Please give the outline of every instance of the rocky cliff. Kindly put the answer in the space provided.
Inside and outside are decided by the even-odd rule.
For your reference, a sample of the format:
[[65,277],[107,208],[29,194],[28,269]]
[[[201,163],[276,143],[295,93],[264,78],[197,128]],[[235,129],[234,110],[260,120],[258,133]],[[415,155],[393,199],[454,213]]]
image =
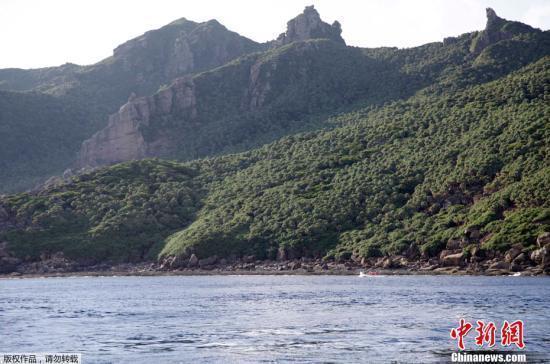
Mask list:
[[[212,140],[188,140],[186,135],[206,126],[226,122],[223,126],[240,121],[226,121],[228,117],[249,120],[248,114],[266,112],[268,100],[276,103],[281,112],[290,107],[292,114],[278,115],[279,122],[307,112],[316,104],[306,100],[296,106],[298,98],[290,93],[304,93],[304,98],[320,91],[329,92],[328,88],[338,86],[343,74],[337,70],[343,68],[350,59],[355,61],[348,68],[364,66],[363,57],[358,52],[346,49],[339,23],[331,25],[323,22],[313,6],[308,6],[304,12],[288,22],[286,31],[275,41],[269,43],[265,52],[251,55],[215,70],[176,82],[153,96],[131,100],[109,119],[108,125],[82,144],[77,165],[81,167],[91,167],[154,156],[174,156],[175,149],[186,148],[184,144],[194,144],[199,151],[189,151],[192,156],[204,155],[204,144],[218,144]],[[162,79],[187,72],[198,64],[214,64],[223,60],[228,60],[243,51],[262,48],[234,37],[216,20],[200,24],[181,19],[151,34],[147,33],[122,45],[115,50],[112,61],[123,65],[125,71],[135,73],[139,79],[140,70],[148,68],[164,71]],[[214,35],[221,32],[228,39],[218,45],[208,40]],[[326,85],[320,85],[318,79],[321,72],[314,72],[319,63],[327,69],[323,71]],[[155,54],[164,54],[165,64],[155,64]],[[298,42],[288,49],[278,50],[282,45]],[[350,88],[358,88],[357,84],[350,78]],[[191,130],[182,130],[194,123],[198,124]],[[165,42],[153,39],[162,35],[161,39],[170,39]],[[182,84],[188,87],[185,92],[181,90]],[[178,108],[189,109],[182,114]],[[186,97],[172,97],[183,93]],[[170,107],[166,107],[166,100],[170,100]],[[266,127],[257,125],[258,131]],[[197,91],[194,85],[196,81],[199,85]],[[313,40],[323,40],[319,44]],[[150,66],[144,67],[149,62]]]
[[[364,50],[346,46],[340,35],[341,27],[324,23],[314,7],[306,7],[303,13],[288,22],[287,31],[277,40],[270,43],[267,50],[250,54],[208,72],[204,72],[187,79],[186,98],[170,97],[182,93],[180,81],[151,97],[132,101],[109,119],[109,125],[83,144],[78,163],[80,167],[107,165],[122,161],[153,157],[165,157],[184,160],[243,150],[263,144],[299,130],[307,130],[309,119],[324,113],[332,112],[360,100],[365,103],[382,103],[409,95],[437,80],[445,72],[466,82],[475,82],[482,77],[460,76],[464,72],[478,72],[487,80],[495,78],[536,58],[545,49],[536,52],[526,49],[545,42],[535,39],[525,39],[523,45],[530,56],[519,59],[517,64],[505,63],[509,70],[500,66],[504,61],[495,62],[519,46],[498,40],[525,36],[522,32],[541,32],[526,25],[501,19],[491,9],[487,9],[488,23],[484,31],[467,35],[442,44],[423,47],[425,61],[417,62],[416,57],[420,50]],[[486,47],[478,63],[485,68],[477,70],[469,64],[476,59],[469,50],[470,45],[478,52]],[[171,108],[160,107],[156,104],[168,97],[172,101]],[[135,45],[147,40],[134,40],[127,47],[134,50],[142,46]],[[499,52],[489,53],[494,42],[501,44]],[[407,72],[402,62],[415,63]],[[210,22],[209,27],[219,28],[219,24]],[[176,109],[180,106],[189,111],[182,113]],[[116,54],[130,52],[121,48]],[[188,48],[182,45],[178,52]],[[419,63],[424,65],[412,71]],[[176,105],[183,101],[187,105]],[[444,89],[451,87],[445,83]]]
[[170,87],[163,89],[152,96],[137,98],[133,95],[128,102],[120,108],[118,112],[110,116],[107,127],[98,132],[82,144],[78,166],[83,167],[92,167],[117,163],[123,161],[132,160],[161,155],[169,151],[171,147],[169,138],[159,137],[151,143],[146,143],[141,129],[168,116],[176,114],[191,121],[196,115],[194,85],[192,77],[177,78]]
[[294,43],[288,47],[250,56],[212,71],[181,79],[150,97],[132,99],[110,118],[107,126],[82,144],[78,167],[93,167],[149,157],[166,157],[178,159],[189,159],[218,153],[226,148],[233,148],[243,142],[258,145],[307,125],[307,118],[323,112],[334,110],[361,97],[370,90],[368,84],[376,74],[375,65],[359,51],[328,40],[315,40]]

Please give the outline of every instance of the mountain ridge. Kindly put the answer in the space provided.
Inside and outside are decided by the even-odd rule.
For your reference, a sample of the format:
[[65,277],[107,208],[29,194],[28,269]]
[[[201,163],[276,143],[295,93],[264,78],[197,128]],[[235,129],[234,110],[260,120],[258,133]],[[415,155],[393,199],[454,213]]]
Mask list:
[[[200,136],[200,130],[213,123],[226,133],[241,126],[232,124],[231,129],[219,122],[220,117],[226,119],[231,112],[237,113],[239,118],[245,118],[249,115],[259,120],[248,126],[245,135],[250,133],[250,128],[263,128],[262,124],[286,123],[293,119],[307,118],[312,113],[307,110],[315,101],[311,99],[285,112],[300,116],[281,115],[281,110],[288,109],[288,105],[295,104],[301,97],[297,94],[290,97],[284,95],[293,92],[292,86],[272,97],[285,98],[284,105],[278,106],[279,112],[275,120],[268,116],[258,116],[251,111],[263,112],[265,99],[276,92],[272,89],[273,80],[281,81],[280,68],[285,65],[278,64],[275,55],[288,54],[300,48],[305,49],[318,47],[318,54],[310,57],[327,59],[334,58],[333,54],[323,52],[333,41],[337,50],[355,63],[342,59],[325,65],[323,78],[335,71],[346,86],[335,87],[338,81],[330,85],[321,83],[316,79],[312,64],[302,65],[303,54],[297,54],[292,69],[285,69],[285,74],[295,74],[286,81],[291,85],[303,79],[303,85],[299,88],[303,94],[308,95],[313,91],[305,91],[308,84],[319,84],[317,92],[326,93],[326,99],[335,104],[332,108],[333,113],[346,104],[333,102],[346,93],[345,102],[356,102],[368,96],[374,82],[379,89],[374,92],[393,95],[379,102],[389,101],[411,94],[431,84],[435,85],[442,72],[456,64],[463,63],[476,65],[478,58],[472,58],[470,52],[475,53],[475,57],[484,57],[493,44],[513,39],[514,34],[509,32],[502,36],[493,36],[510,23],[517,27],[516,22],[511,22],[497,17],[492,9],[487,10],[488,21],[486,29],[479,34],[473,33],[468,37],[457,38],[452,42],[443,43],[442,48],[457,48],[459,62],[452,60],[442,60],[432,75],[427,77],[421,69],[417,74],[408,75],[397,68],[389,69],[388,64],[372,65],[380,61],[366,50],[363,60],[357,57],[357,48],[351,47],[339,48],[335,45],[345,46],[345,42],[340,37],[340,27],[334,28],[321,20],[319,15],[313,7],[306,7],[304,13],[289,21],[287,31],[279,40],[271,43],[271,50],[257,53],[259,61],[246,65],[254,55],[244,56],[243,61],[243,77],[234,81],[233,90],[225,90],[224,97],[231,95],[238,107],[228,105],[221,108],[224,115],[213,115],[205,118],[197,117],[197,107],[206,104],[203,108],[220,107],[214,97],[197,95],[195,87],[188,88],[194,109],[191,114],[175,115],[165,112],[161,118],[171,118],[164,131],[171,135],[183,135],[183,139],[170,141],[171,137],[161,136],[148,147],[147,137],[142,136],[144,130],[149,130],[154,127],[149,117],[152,109],[143,112],[147,117],[141,118],[139,113],[130,114],[123,112],[126,116],[133,115],[135,119],[125,119],[118,114],[112,116],[113,120],[119,120],[121,125],[130,126],[132,130],[121,128],[113,123],[83,143],[78,163],[80,167],[92,167],[124,161],[149,157],[158,157],[182,159],[191,159],[220,153],[214,147],[202,152],[206,147],[197,142],[196,136],[191,140],[186,140],[184,135],[190,130],[178,130],[178,125],[197,124],[193,132]],[[227,78],[222,72],[228,68],[224,66],[196,76],[193,80],[199,80],[209,76],[213,78]],[[485,33],[494,35],[481,42],[485,45],[478,51],[472,52],[471,48]],[[306,38],[319,33],[328,43],[313,43]],[[126,138],[117,135],[116,130],[124,130],[125,135],[136,137],[117,146],[117,142]],[[526,25],[518,34],[529,33],[544,34]],[[485,67],[484,72],[487,81],[491,79],[492,67]],[[222,144],[228,141],[204,140],[202,144]],[[536,56],[517,64],[516,69],[537,58]],[[276,134],[262,142],[274,140],[283,134]],[[548,51],[550,46],[546,44],[541,50],[541,55]],[[259,145],[244,143],[244,149]],[[347,72],[348,68],[356,68],[355,74]],[[153,105],[155,103],[140,101],[141,105]],[[407,50],[396,50],[402,54],[411,53]],[[187,150],[182,154],[175,145]],[[163,90],[152,97],[155,98],[167,91]],[[467,66],[464,71],[470,71],[475,68]],[[133,149],[134,153],[127,154],[128,148]],[[238,59],[230,65],[238,65]],[[290,133],[294,130],[290,127],[286,133]],[[544,33],[547,42],[549,33]],[[271,59],[276,60],[271,63],[265,61]],[[176,81],[176,89],[181,85]],[[247,89],[242,96],[238,94]],[[410,83],[419,83],[411,87]],[[243,151],[237,147],[234,151]],[[426,78],[420,81],[419,76]],[[537,44],[545,44],[537,40]],[[195,84],[191,81],[187,81],[191,85]],[[316,111],[321,108],[317,104]],[[195,149],[189,150],[188,145]],[[498,71],[493,77],[498,77]],[[236,140],[237,145],[242,141]]]

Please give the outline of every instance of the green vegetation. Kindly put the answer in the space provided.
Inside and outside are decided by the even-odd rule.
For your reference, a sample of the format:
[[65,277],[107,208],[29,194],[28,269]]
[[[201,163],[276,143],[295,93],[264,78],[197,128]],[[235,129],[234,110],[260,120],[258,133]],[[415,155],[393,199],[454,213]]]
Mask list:
[[83,261],[133,261],[169,255],[188,255],[193,252],[200,257],[255,254],[258,258],[273,258],[281,246],[296,255],[334,258],[396,254],[415,244],[425,255],[436,255],[450,239],[461,237],[468,226],[480,229],[482,248],[501,251],[520,241],[526,247],[533,246],[538,235],[550,229],[550,135],[548,102],[550,98],[550,60],[548,56],[518,71],[490,82],[437,92],[421,92],[405,101],[397,101],[378,107],[360,108],[340,116],[333,121],[335,128],[290,136],[252,151],[183,163],[149,160],[125,163],[76,177],[70,182],[32,194],[26,193],[0,198],[0,240],[8,241],[11,251],[21,257],[64,251],[68,256]]
[[17,209],[13,217],[17,225],[27,225],[27,228],[11,230],[6,234],[5,239],[18,242],[12,246],[18,256],[36,259],[43,253],[63,251],[70,257],[89,263],[97,263],[105,260],[116,261],[137,261],[149,258],[160,248],[155,246],[169,234],[192,220],[202,198],[201,186],[194,181],[194,170],[174,162],[151,161],[121,164],[92,174],[79,177],[78,181],[53,188],[37,195],[21,194],[8,197],[4,202],[8,210]]

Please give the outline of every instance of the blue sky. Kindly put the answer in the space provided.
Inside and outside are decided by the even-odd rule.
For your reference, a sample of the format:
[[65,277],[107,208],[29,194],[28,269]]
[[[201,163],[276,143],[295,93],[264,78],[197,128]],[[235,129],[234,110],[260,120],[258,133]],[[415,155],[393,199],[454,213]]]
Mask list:
[[545,30],[550,29],[550,1],[546,0],[342,0],[281,0],[275,1],[233,0],[229,1],[211,0],[192,1],[186,0],[157,0],[151,1],[129,0],[0,0],[0,68],[14,67],[29,68],[59,65],[68,62],[80,64],[91,64],[111,55],[117,45],[148,30],[157,28],[181,17],[197,21],[217,19],[228,28],[257,41],[266,41],[274,38],[285,29],[286,21],[301,12],[306,5],[314,4],[326,22],[340,20],[343,30],[343,36],[350,45],[366,47],[389,46],[410,47],[441,40],[445,37],[482,29],[485,24],[485,7],[493,7],[500,17],[521,21]]

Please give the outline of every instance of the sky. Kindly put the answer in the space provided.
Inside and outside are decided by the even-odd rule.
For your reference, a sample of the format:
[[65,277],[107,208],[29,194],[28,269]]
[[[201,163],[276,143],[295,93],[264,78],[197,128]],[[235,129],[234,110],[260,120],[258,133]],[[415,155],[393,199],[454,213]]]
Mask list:
[[194,21],[218,20],[228,28],[256,41],[263,42],[276,38],[286,27],[286,22],[301,12],[306,5],[315,5],[323,20],[330,23],[337,19],[342,25],[342,35],[349,45],[365,47],[391,46],[410,47],[441,40],[446,37],[483,29],[486,21],[484,8],[493,7],[499,16],[512,20],[517,20],[545,30],[550,29],[550,0],[542,0],[279,0],[275,1],[259,0],[146,0],[0,0],[0,68],[34,68],[59,65],[69,62],[83,65],[97,62],[111,55],[116,46],[149,30],[158,28],[176,19],[184,17]]

